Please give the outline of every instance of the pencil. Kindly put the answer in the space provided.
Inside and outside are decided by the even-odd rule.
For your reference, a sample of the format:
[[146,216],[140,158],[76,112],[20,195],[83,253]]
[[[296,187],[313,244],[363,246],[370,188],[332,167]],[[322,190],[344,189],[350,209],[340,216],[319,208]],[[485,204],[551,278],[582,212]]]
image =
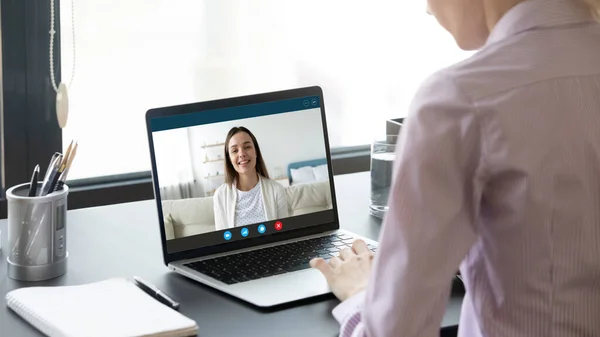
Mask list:
[[70,157],[73,143],[73,140],[72,140],[69,145],[65,153],[65,155],[61,164],[59,172],[60,170],[61,174],[65,169],[68,161]]
[[66,169],[68,170],[71,166],[74,158],[77,152],[78,144],[78,142],[76,142],[75,145],[72,150],[69,156],[68,160],[66,164]]
[[55,190],[60,190],[63,186],[67,180],[67,176],[73,161],[77,151],[78,146],[78,142],[76,142],[75,145],[72,150],[66,163],[65,169],[64,169],[59,178]]

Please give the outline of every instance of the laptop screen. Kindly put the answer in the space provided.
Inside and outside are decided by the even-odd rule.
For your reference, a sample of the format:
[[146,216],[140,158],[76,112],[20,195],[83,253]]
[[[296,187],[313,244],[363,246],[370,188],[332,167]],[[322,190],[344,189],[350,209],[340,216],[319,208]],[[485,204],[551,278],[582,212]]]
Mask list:
[[254,238],[332,222],[335,218],[330,181],[332,174],[326,148],[326,128],[319,95],[275,101],[152,118],[149,123],[153,145],[154,181],[158,188],[166,241],[167,252],[171,253]]

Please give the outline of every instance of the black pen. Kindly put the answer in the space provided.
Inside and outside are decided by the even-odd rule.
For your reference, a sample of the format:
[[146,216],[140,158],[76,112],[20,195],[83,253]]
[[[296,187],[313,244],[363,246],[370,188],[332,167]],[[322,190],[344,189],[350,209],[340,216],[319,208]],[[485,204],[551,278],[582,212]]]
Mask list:
[[61,161],[62,161],[63,155],[57,152],[53,155],[52,160],[50,163],[43,182],[41,187],[40,196],[44,196],[53,191],[49,188],[51,188],[59,169]]
[[28,195],[29,197],[33,197],[36,196],[37,192],[38,179],[39,173],[39,169],[40,171],[39,165],[36,165],[33,172],[30,183],[30,187]]
[[56,161],[61,154],[59,152],[55,152],[51,158],[50,162],[46,171],[43,181],[46,181],[48,178]]
[[133,277],[133,278],[136,285],[151,296],[155,298],[160,302],[176,310],[179,308],[179,303],[173,300],[165,294],[149,283],[136,276]]

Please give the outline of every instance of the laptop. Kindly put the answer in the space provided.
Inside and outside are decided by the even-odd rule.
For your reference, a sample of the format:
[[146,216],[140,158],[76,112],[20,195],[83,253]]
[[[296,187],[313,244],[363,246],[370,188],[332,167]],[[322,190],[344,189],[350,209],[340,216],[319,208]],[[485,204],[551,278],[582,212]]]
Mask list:
[[331,293],[322,273],[309,267],[309,261],[317,256],[329,260],[357,239],[363,239],[374,253],[378,243],[340,228],[322,89],[316,86],[152,109],[146,112],[154,191],[157,206],[164,264],[175,272],[253,305],[266,308]]

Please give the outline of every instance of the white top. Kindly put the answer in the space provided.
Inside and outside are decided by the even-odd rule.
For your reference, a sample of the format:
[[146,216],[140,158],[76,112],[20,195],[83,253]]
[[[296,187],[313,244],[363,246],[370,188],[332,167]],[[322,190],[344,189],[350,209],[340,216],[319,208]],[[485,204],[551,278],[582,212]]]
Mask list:
[[[265,177],[259,177],[260,198],[262,201],[266,221],[271,221],[277,219],[282,219],[288,217],[290,213],[286,191],[284,187],[276,181]],[[236,213],[238,197],[237,189],[235,184],[222,184],[216,191],[213,198],[215,226],[215,230],[221,230],[229,228],[233,228],[236,223],[237,214]]]
[[236,188],[237,196],[237,200],[235,212],[235,227],[267,221],[266,220],[265,212],[262,198],[262,194],[259,182],[249,191],[242,191]]

